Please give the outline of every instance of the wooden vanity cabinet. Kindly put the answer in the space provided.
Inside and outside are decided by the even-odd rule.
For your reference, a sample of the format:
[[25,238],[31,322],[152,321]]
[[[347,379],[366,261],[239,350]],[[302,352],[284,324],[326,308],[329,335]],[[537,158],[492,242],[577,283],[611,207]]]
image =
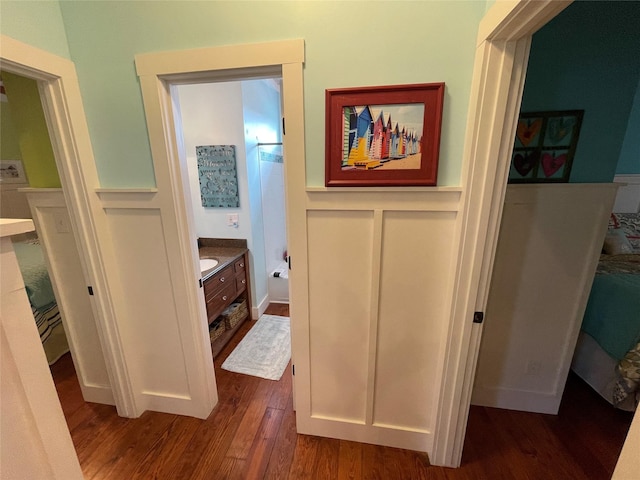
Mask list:
[[204,291],[207,310],[208,323],[210,324],[221,314],[223,310],[235,300],[236,296],[236,281],[233,266],[230,265],[219,272],[208,278],[204,283]]
[[[250,287],[248,269],[248,254],[245,253],[218,272],[205,280],[203,284],[208,321],[210,326],[230,304],[236,301],[245,300],[249,313],[251,308]],[[212,352],[215,357],[222,349],[247,318],[239,322],[231,329],[226,331],[212,342]]]

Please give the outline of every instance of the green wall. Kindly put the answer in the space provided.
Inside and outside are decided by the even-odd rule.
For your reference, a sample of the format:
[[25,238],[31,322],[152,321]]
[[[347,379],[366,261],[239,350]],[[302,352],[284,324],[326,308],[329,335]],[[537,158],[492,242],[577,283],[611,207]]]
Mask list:
[[[640,76],[640,2],[574,2],[533,36],[531,51],[522,104],[522,112],[585,109],[584,117],[569,182],[611,182],[616,172]],[[640,131],[636,130],[635,139],[640,135]]]
[[0,32],[3,34],[30,45],[50,52],[65,58],[70,58],[69,50],[66,35],[59,4],[57,0],[36,1],[21,0],[17,1],[7,0],[0,0]]
[[640,174],[640,80],[636,91],[628,123],[625,137],[623,143],[619,160],[617,165],[616,174]]
[[4,71],[2,76],[9,102],[9,106],[17,135],[24,167],[30,186],[36,188],[57,188],[61,187],[54,156],[36,81],[5,72]]
[[445,185],[459,185],[477,27],[485,9],[485,3],[440,1],[420,2],[224,2],[194,2],[188,1],[142,2],[93,1],[89,2],[61,1],[61,8],[72,59],[76,64],[101,185],[105,187],[138,187],[153,186],[155,181],[139,83],[135,72],[134,55],[140,53],[298,38],[305,39],[306,59],[304,71],[305,129],[308,185],[324,185],[324,91],[329,88],[444,81],[447,85],[440,158],[439,183]]
[[0,102],[0,160],[21,160],[21,156],[17,133],[15,128],[15,124],[11,115],[10,109],[7,102]]

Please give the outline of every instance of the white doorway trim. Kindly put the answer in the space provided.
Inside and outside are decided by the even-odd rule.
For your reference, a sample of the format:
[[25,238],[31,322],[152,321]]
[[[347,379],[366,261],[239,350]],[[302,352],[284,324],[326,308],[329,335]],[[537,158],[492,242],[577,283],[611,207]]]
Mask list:
[[463,166],[463,212],[459,266],[456,276],[454,299],[456,299],[449,331],[435,440],[431,460],[432,464],[456,467],[460,465],[477,359],[482,331],[482,324],[472,323],[473,312],[484,312],[486,306],[506,189],[510,154],[521,100],[532,34],[572,3],[564,0],[522,0],[518,1],[497,1],[480,22],[466,133]]
[[[217,401],[217,390],[208,336],[203,326],[207,324],[204,302],[198,286],[200,275],[198,254],[191,204],[185,200],[189,191],[187,167],[178,147],[182,140],[176,134],[173,93],[177,85],[188,83],[202,83],[241,80],[251,78],[282,76],[284,115],[287,120],[284,148],[286,158],[293,161],[285,161],[285,171],[287,223],[290,251],[295,251],[300,234],[291,221],[304,206],[305,166],[304,143],[304,121],[302,99],[302,67],[304,60],[304,40],[287,40],[277,42],[213,47],[189,50],[140,54],[135,57],[136,68],[140,81],[156,179],[158,201],[166,215],[163,224],[168,249],[175,254],[175,260],[180,265],[173,270],[182,277],[175,280],[186,286],[182,307],[190,314],[179,318],[182,345],[185,351],[193,344],[196,350],[186,361],[194,372],[194,396],[201,397],[209,412]],[[292,352],[295,352],[296,328],[292,321]],[[292,309],[291,318],[296,315]]]
[[97,188],[99,183],[74,64],[68,60],[2,35],[0,39],[0,69],[37,81],[57,166],[76,241],[80,254],[83,272],[95,294],[91,299],[108,375],[119,416],[133,417],[138,415],[135,396],[121,341],[121,336],[116,320],[107,278],[103,268],[104,262],[99,243],[99,232],[105,232],[102,211],[95,195],[88,193]]

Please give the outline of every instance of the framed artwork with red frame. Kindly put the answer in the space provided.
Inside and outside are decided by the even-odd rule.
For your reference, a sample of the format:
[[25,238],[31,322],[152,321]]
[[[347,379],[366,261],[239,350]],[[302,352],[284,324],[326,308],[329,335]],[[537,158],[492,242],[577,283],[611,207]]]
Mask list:
[[436,186],[445,83],[441,83],[334,89],[326,90],[326,110],[325,183],[326,187],[347,186]]

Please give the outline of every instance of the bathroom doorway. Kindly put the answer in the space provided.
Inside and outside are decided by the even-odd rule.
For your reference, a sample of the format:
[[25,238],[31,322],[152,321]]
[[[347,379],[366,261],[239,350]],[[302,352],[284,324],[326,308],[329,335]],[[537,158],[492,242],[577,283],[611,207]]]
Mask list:
[[[195,238],[246,240],[249,249],[252,304],[250,308],[251,317],[256,320],[264,313],[270,302],[289,303],[288,280],[284,161],[282,139],[281,77],[267,77],[215,82],[182,84],[175,87],[174,99],[176,132],[181,157],[185,163],[188,176],[188,191],[185,199],[191,207]],[[202,188],[206,188],[199,166],[198,149],[213,146],[232,146],[234,154],[234,169],[229,178],[225,178],[232,186],[229,191],[236,196],[227,203],[211,205],[204,199]]]

